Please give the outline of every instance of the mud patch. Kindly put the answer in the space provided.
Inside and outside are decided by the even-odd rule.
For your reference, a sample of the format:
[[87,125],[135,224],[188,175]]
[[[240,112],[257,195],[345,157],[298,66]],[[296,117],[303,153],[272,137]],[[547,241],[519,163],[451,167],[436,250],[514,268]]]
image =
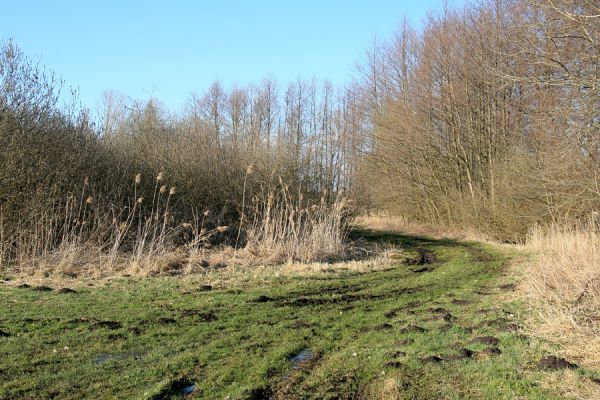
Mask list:
[[431,307],[426,310],[432,313],[449,313],[449,311],[447,309],[439,307]]
[[459,349],[457,354],[450,355],[442,357],[447,361],[457,361],[473,357],[475,354],[475,352],[469,349],[463,347]]
[[510,321],[505,318],[498,318],[496,319],[483,321],[476,325],[476,328],[491,327],[495,328],[500,331],[510,333],[516,332],[520,329],[519,325]]
[[471,343],[478,344],[483,344],[493,346],[497,346],[500,342],[498,338],[491,336],[481,336],[475,338],[471,340]]
[[111,321],[105,320],[103,321],[96,321],[92,323],[91,327],[94,328],[105,328],[107,329],[114,330],[122,328],[122,324],[118,322],[114,321]]
[[296,329],[305,329],[310,328],[314,326],[315,325],[311,323],[304,320],[297,320],[291,325]]
[[420,361],[424,363],[440,363],[446,360],[436,355],[432,355],[424,358],[421,358]]
[[378,325],[373,328],[377,331],[381,331],[388,330],[393,328],[393,325],[392,325],[388,323],[385,323]]
[[405,357],[406,355],[406,353],[402,351],[393,351],[395,352],[388,353],[386,356],[389,358],[396,358]]
[[503,290],[504,291],[512,291],[516,289],[517,288],[517,284],[513,283],[509,283],[511,284],[505,284],[500,286],[499,289]]
[[[437,259],[434,252],[430,250],[422,248],[417,249],[418,255],[414,258],[410,258],[406,260],[406,265],[428,265],[436,263]],[[413,272],[417,272],[416,270]]]
[[486,358],[494,356],[498,356],[502,354],[502,351],[497,347],[490,347],[478,352],[477,353],[477,358]]
[[550,370],[573,369],[578,368],[578,365],[570,362],[563,358],[555,356],[550,355],[543,358],[538,362],[539,369]]
[[426,266],[421,267],[412,269],[412,272],[417,273],[419,273],[430,272],[434,270],[434,268]]
[[403,367],[404,366],[401,362],[397,361],[388,361],[390,362],[386,362],[384,365],[385,368],[394,369],[399,369]]
[[250,301],[252,303],[264,303],[274,301],[275,299],[265,295],[261,295],[256,298]]
[[55,290],[50,287],[43,285],[39,285],[41,286],[37,286],[30,288],[35,291],[48,292]]
[[448,322],[452,321],[456,319],[456,317],[449,313],[444,313],[436,315],[435,315],[426,319],[428,321],[444,321]]
[[449,322],[446,323],[440,326],[439,327],[438,329],[442,332],[446,332],[453,328],[454,326],[454,324]]
[[251,400],[268,400],[272,399],[273,395],[273,390],[269,387],[258,387],[260,388],[255,388],[251,390],[245,394],[247,396],[246,399]]
[[75,294],[79,293],[77,291],[70,288],[65,287],[58,290],[57,293],[64,294]]
[[463,347],[464,348],[460,348],[456,354],[446,355],[443,356],[435,355],[430,356],[420,359],[421,362],[426,363],[437,363],[457,361],[468,359],[472,358],[476,353],[473,351]]
[[188,309],[190,310],[184,310],[181,312],[181,316],[184,317],[194,317],[198,319],[199,321],[204,322],[209,322],[216,321],[218,318],[216,314],[211,311],[207,312],[202,311],[198,310]]
[[453,301],[452,299],[452,304],[464,306],[465,305],[469,305],[474,304],[474,301],[468,300],[454,299]]
[[180,377],[170,381],[156,394],[148,398],[150,400],[160,400],[175,397],[182,396],[186,396],[192,394],[196,389],[196,385],[193,381],[186,377]]
[[177,322],[174,318],[166,317],[160,317],[162,318],[158,318],[155,322],[160,325],[169,325],[176,324]]
[[129,331],[132,335],[137,336],[141,335],[142,331],[141,327],[133,327],[129,328]]
[[201,292],[212,291],[213,289],[214,288],[210,285],[200,285],[197,290],[197,291]]
[[403,339],[394,341],[394,345],[399,346],[405,346],[414,344],[415,340],[411,338],[406,338],[408,339]]

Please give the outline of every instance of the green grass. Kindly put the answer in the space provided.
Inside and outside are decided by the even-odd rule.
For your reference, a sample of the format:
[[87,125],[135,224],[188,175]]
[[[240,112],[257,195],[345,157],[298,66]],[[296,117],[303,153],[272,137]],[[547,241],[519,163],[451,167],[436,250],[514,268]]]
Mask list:
[[[178,398],[186,386],[195,385],[188,398],[217,399],[303,398],[326,399],[351,398],[380,398],[385,381],[395,380],[400,398],[431,399],[510,399],[514,398],[543,399],[558,398],[537,385],[543,373],[534,367],[542,352],[530,339],[505,328],[519,323],[520,305],[513,303],[499,303],[500,285],[511,281],[505,274],[507,256],[480,244],[364,232],[369,240],[388,241],[400,245],[410,254],[424,247],[434,252],[438,260],[429,272],[413,272],[418,266],[406,266],[401,260],[389,270],[365,273],[336,272],[300,277],[270,277],[267,283],[247,284],[225,290],[199,291],[201,278],[195,283],[174,278],[122,279],[104,287],[78,289],[78,293],[62,293],[0,285],[0,329],[11,336],[0,338],[0,398],[133,398]],[[495,336],[502,354],[485,357],[475,356],[452,361],[430,362],[422,359],[434,355],[445,357],[455,355],[464,347],[476,352],[491,346],[470,343],[477,336]],[[443,308],[456,318],[450,322],[430,318],[443,312],[429,309]],[[426,332],[406,332],[401,329],[412,324],[424,328]],[[305,349],[306,360],[298,363],[290,359]],[[480,322],[505,318],[493,327]]]

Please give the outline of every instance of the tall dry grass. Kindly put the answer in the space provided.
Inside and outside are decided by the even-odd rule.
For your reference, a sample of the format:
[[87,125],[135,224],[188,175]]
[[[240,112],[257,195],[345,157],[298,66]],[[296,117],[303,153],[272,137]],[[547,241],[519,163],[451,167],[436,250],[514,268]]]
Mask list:
[[4,211],[0,208],[0,266],[12,265],[13,270],[36,276],[100,277],[123,273],[139,275],[179,275],[205,271],[211,268],[222,268],[228,264],[249,265],[282,263],[291,261],[308,262],[342,258],[346,248],[347,221],[350,214],[347,200],[327,202],[323,196],[317,204],[309,204],[300,190],[295,197],[280,176],[278,186],[265,191],[267,197],[255,196],[247,208],[244,199],[237,229],[219,223],[221,216],[212,217],[209,209],[199,212],[192,206],[186,211],[172,207],[179,197],[177,189],[166,182],[165,174],[161,172],[152,179],[152,189],[148,191],[140,173],[130,181],[129,197],[123,205],[117,205],[95,191],[89,179],[85,178],[81,187],[50,207],[42,207],[35,213],[28,214],[26,218],[17,218],[18,226],[7,224]]
[[262,259],[268,259],[274,261],[298,261],[302,262],[331,260],[342,258],[347,250],[346,242],[350,218],[352,213],[350,202],[344,198],[339,198],[331,202],[327,202],[324,196],[314,202],[304,200],[304,196],[300,193],[295,195],[291,193],[289,187],[280,179],[280,185],[269,190],[264,197],[256,197],[253,202],[254,218],[247,230],[247,242],[246,249],[249,253]]
[[534,328],[543,336],[548,337],[561,344],[568,356],[594,366],[600,365],[600,234],[594,228],[593,224],[538,227],[532,229],[525,246],[534,253],[535,257],[527,267],[521,285],[522,290],[535,307],[539,317],[538,323]]

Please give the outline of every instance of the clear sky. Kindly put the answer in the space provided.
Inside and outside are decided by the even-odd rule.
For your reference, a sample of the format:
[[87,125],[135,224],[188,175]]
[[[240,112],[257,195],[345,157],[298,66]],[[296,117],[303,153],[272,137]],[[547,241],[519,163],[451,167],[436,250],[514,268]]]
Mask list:
[[327,79],[337,84],[348,82],[356,64],[374,37],[386,39],[405,15],[417,28],[429,10],[441,10],[442,0],[277,0],[119,1],[115,0],[101,1],[52,1],[0,0],[0,6],[3,16],[0,26],[0,40],[4,41],[10,38],[28,55],[59,74],[69,85],[79,88],[82,104],[94,110],[103,91],[113,89],[138,99],[154,96],[171,109],[178,109],[193,92],[201,93],[217,78],[227,87],[237,83],[241,85],[259,81],[268,73],[283,85],[297,77]]

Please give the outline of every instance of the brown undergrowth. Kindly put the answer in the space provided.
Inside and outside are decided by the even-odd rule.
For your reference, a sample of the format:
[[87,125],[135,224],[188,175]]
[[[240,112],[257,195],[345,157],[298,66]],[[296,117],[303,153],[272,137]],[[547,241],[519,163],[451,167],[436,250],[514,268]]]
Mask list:
[[326,263],[364,258],[370,251],[350,243],[347,236],[352,215],[352,201],[342,197],[328,198],[324,197],[307,199],[303,192],[293,193],[280,177],[277,183],[268,182],[263,190],[242,205],[238,222],[224,220],[222,215],[213,215],[210,210],[198,211],[192,208],[191,218],[178,214],[173,207],[174,202],[179,201],[177,187],[166,185],[162,172],[155,177],[154,190],[150,193],[142,193],[139,174],[131,183],[131,196],[127,206],[119,208],[97,196],[86,179],[77,195],[71,194],[61,203],[21,220],[21,228],[8,227],[0,209],[0,268],[21,276],[45,278],[99,278],[128,275],[137,276],[181,276],[223,269],[233,265],[240,267],[252,267],[263,265]]
[[600,235],[588,226],[575,225],[571,226],[552,226],[544,228],[538,227],[533,229],[527,240],[526,249],[531,252],[532,256],[526,265],[519,289],[532,306],[532,326],[535,333],[560,345],[563,356],[580,364],[594,368],[600,368]]

